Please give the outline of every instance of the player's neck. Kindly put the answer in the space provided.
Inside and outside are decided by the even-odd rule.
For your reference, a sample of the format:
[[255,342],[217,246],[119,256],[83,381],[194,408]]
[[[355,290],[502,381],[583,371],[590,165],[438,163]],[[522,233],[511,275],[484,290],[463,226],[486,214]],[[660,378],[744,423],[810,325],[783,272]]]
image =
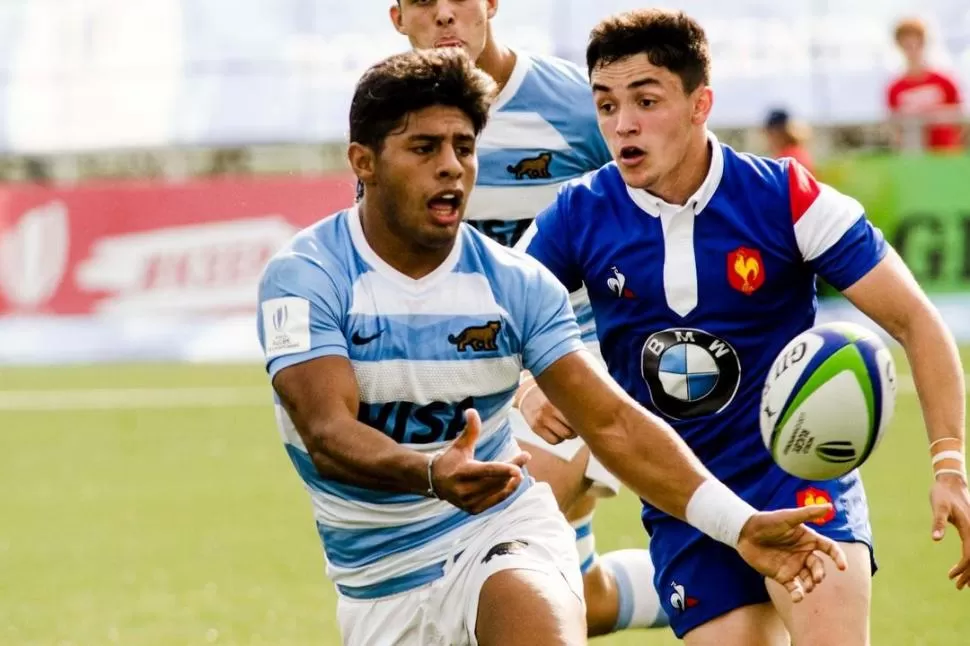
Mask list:
[[712,153],[709,141],[705,132],[701,132],[690,146],[679,164],[674,168],[661,180],[649,188],[648,192],[670,204],[677,205],[684,205],[700,188],[706,179],[709,172],[712,158]]
[[369,205],[365,197],[359,204],[358,209],[365,240],[377,256],[395,270],[411,279],[418,280],[431,273],[445,261],[453,248],[454,242],[442,248],[430,248],[417,245],[412,241],[397,234],[388,227],[384,215],[380,213],[378,205]]
[[497,82],[499,92],[503,89],[510,78],[514,69],[516,61],[516,54],[506,47],[499,45],[489,32],[484,50],[476,62],[477,66],[488,74]]
[[927,67],[924,61],[920,60],[921,61],[912,62],[908,64],[906,74],[908,77],[915,78],[921,77],[927,73]]

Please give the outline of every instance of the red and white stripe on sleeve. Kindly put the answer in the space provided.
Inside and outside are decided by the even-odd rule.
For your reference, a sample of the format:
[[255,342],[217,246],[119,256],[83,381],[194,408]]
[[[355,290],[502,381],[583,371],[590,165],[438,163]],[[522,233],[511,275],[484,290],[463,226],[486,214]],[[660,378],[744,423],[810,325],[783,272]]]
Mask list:
[[788,176],[791,212],[795,235],[798,247],[804,260],[809,261],[816,259],[837,243],[842,237],[864,214],[864,208],[858,201],[839,192],[830,186],[820,183],[798,162],[789,160]]

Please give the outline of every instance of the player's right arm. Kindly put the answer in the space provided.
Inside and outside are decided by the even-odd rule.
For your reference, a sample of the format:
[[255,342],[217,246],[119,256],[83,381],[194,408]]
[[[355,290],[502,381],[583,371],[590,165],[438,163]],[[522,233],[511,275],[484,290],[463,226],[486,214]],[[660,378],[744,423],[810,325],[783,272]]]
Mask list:
[[510,463],[481,462],[474,460],[474,449],[481,423],[476,413],[470,413],[465,431],[439,456],[431,456],[406,448],[377,430],[358,421],[359,391],[342,325],[347,309],[348,290],[339,290],[334,278],[319,265],[295,253],[272,260],[260,284],[258,326],[272,385],[321,477],[353,485],[389,491],[437,496],[470,513],[478,513],[502,501],[516,489],[522,478],[521,466],[529,456],[523,454]]

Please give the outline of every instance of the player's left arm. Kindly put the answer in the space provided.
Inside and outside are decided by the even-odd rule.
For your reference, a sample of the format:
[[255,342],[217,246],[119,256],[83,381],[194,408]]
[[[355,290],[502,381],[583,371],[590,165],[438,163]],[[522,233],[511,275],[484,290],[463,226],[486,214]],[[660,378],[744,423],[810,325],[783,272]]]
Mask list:
[[880,231],[868,221],[861,204],[830,187],[818,183],[801,167],[793,162],[789,170],[795,236],[800,252],[816,273],[842,292],[853,304],[901,344],[911,365],[930,444],[931,461],[935,478],[931,496],[934,516],[933,539],[941,540],[947,520],[957,528],[963,543],[963,558],[950,572],[960,588],[970,583],[970,500],[965,463],[965,388],[963,370],[955,340],[938,312],[897,253],[887,244]]
[[965,387],[963,370],[955,341],[936,308],[932,304],[898,254],[891,249],[876,266],[843,292],[850,301],[902,344],[910,364],[930,443],[930,454],[935,480],[931,495],[933,511],[933,540],[942,540],[948,520],[956,527],[963,543],[963,558],[949,573],[950,578],[956,579],[958,590],[970,584],[970,496],[968,492],[965,452]]

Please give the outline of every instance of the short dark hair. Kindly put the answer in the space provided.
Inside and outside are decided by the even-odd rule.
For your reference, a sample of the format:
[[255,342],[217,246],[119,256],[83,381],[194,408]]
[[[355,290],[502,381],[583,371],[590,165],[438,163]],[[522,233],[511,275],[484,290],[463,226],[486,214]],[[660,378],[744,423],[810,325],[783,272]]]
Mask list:
[[603,20],[592,29],[585,54],[590,75],[598,65],[610,64],[621,59],[645,53],[652,65],[666,68],[681,78],[685,92],[690,93],[698,87],[709,84],[711,59],[709,45],[705,32],[699,23],[681,11],[650,8],[630,11],[613,15]]
[[350,140],[380,150],[386,137],[400,126],[409,114],[434,105],[456,107],[466,114],[472,122],[477,136],[487,123],[489,109],[496,94],[496,82],[486,73],[476,68],[474,63],[461,48],[440,48],[428,50],[415,50],[391,56],[375,64],[365,72],[357,84],[350,108]]

